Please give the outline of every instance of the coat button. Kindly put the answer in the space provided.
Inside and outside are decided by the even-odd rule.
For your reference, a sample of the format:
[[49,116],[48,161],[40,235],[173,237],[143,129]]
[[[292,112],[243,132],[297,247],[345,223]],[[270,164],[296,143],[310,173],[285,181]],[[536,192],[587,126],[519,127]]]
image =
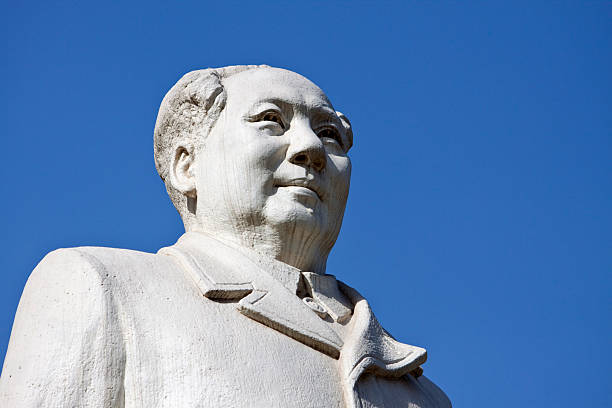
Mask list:
[[327,314],[326,310],[311,297],[304,297],[302,300],[308,307],[316,313],[319,317],[324,318],[328,315]]

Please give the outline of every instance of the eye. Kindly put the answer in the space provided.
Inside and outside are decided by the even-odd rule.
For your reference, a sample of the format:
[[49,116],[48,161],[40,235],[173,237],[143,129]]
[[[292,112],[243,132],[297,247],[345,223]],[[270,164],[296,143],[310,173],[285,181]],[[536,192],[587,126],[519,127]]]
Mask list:
[[266,111],[261,114],[258,120],[259,121],[268,122],[272,122],[277,123],[282,129],[286,129],[284,124],[281,116],[279,112],[275,111]]
[[322,139],[331,139],[335,141],[341,146],[342,146],[342,142],[340,134],[336,128],[330,127],[325,127],[318,132],[318,136]]

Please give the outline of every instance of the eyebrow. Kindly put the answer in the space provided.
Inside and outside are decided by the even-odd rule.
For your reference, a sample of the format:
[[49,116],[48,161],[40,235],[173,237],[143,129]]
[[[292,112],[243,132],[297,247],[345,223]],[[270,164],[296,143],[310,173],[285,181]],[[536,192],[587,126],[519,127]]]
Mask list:
[[[288,108],[292,108],[296,105],[288,101],[280,98],[274,97],[263,99],[253,104],[249,109],[250,111],[254,109],[258,109],[260,106],[268,104],[273,104],[284,110]],[[331,107],[323,106],[316,106],[308,110],[320,116],[329,116],[336,117],[337,115],[335,111]]]
[[325,121],[332,122],[336,125],[342,128],[343,126],[341,121],[337,114],[333,109],[326,107],[316,107],[311,110],[313,119],[318,120],[324,119]]
[[275,98],[266,98],[268,99],[261,100],[255,103],[248,108],[248,111],[251,112],[259,109],[263,106],[268,105],[275,105],[282,110],[286,110],[288,107],[292,106],[292,104],[288,102],[281,99]]
[[[269,97],[256,102],[248,108],[245,116],[257,115],[262,109],[266,109],[268,105],[273,105],[284,112],[291,112],[292,116],[295,112],[295,104],[283,99],[276,97]],[[344,125],[334,109],[328,106],[316,106],[308,109],[309,116],[312,118],[312,122],[325,122],[332,123],[340,129],[344,129]]]
[[325,115],[333,116],[337,116],[336,112],[332,109],[327,107],[316,107],[310,110],[313,111],[317,114],[322,116]]
[[[316,106],[308,110],[311,114],[313,121],[318,121],[332,123],[341,131],[341,136],[343,149],[348,150],[344,147],[352,144],[348,138],[346,129],[343,122],[333,108],[326,106]],[[270,97],[259,101],[250,106],[246,112],[245,117],[257,114],[259,110],[267,105],[274,105],[282,111],[289,110],[293,113],[293,108],[294,104],[280,98]]]

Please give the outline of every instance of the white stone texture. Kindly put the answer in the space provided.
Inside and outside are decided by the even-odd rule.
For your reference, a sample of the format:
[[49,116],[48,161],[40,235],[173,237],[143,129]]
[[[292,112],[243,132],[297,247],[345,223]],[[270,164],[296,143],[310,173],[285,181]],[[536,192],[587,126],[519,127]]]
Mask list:
[[426,350],[396,341],[379,324],[365,299],[325,271],[326,259],[339,233],[349,188],[351,163],[348,155],[353,136],[349,119],[335,110],[323,92],[306,78],[289,71],[263,66],[243,66],[195,71],[184,76],[163,99],[155,131],[156,166],[188,231],[172,246],[153,254],[120,249],[88,247],[57,250],[47,255],[31,274],[19,305],[0,382],[0,407],[451,407],[447,396],[424,376],[420,367],[426,360]]

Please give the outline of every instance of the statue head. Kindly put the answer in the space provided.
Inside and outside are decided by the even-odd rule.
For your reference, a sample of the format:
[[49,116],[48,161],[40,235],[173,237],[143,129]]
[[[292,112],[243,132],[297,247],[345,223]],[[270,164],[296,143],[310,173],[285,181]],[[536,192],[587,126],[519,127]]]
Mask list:
[[181,216],[187,231],[201,231],[228,242],[249,248],[304,270],[324,273],[327,257],[339,233],[349,189],[351,166],[348,152],[352,145],[351,125],[345,116],[335,110],[323,91],[303,76],[287,70],[265,66],[233,66],[189,72],[174,85],[162,101],[155,128],[155,164],[171,199]]

